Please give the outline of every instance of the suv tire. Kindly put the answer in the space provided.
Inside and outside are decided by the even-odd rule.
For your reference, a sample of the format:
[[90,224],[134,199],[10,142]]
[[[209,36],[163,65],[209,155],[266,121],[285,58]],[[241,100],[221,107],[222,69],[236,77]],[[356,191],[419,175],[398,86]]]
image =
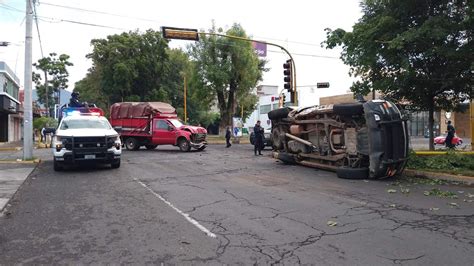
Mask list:
[[268,113],[268,118],[271,120],[276,120],[284,118],[287,118],[290,111],[291,110],[287,107],[283,107],[283,108],[276,109]]
[[290,154],[283,152],[279,152],[278,155],[278,159],[284,163],[287,164],[296,164],[296,160],[295,160],[294,156],[290,155]]
[[353,168],[345,166],[343,166],[336,169],[336,173],[339,178],[344,179],[367,179],[369,175],[369,169],[367,168]]
[[334,114],[338,115],[349,116],[356,115],[360,115],[364,113],[363,106],[363,104],[359,103],[349,103],[347,104],[336,104],[333,106],[333,110]]

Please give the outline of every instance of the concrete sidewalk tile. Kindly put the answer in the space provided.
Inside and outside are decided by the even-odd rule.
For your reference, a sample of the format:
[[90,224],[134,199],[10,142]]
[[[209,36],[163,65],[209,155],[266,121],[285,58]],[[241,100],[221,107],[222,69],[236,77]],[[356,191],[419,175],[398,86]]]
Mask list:
[[4,169],[0,170],[0,212],[3,210],[8,202],[13,196],[26,179],[35,168],[36,167],[31,167],[17,168]]

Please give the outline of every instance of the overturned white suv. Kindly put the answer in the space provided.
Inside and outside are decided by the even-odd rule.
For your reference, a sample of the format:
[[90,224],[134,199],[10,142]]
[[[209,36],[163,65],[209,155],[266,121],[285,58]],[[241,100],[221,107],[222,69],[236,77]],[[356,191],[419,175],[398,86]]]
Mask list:
[[54,170],[58,171],[62,170],[64,165],[74,165],[84,162],[88,162],[110,164],[112,168],[119,168],[121,161],[122,145],[119,135],[111,126],[107,119],[97,112],[83,112],[80,110],[72,110],[73,115],[68,115],[62,118],[53,140],[52,150],[53,149]]

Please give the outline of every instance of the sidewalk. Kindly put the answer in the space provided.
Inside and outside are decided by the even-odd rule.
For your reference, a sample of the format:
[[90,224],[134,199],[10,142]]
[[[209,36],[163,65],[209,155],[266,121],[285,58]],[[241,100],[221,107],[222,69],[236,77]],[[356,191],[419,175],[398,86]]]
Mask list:
[[0,215],[10,200],[18,190],[23,183],[36,167],[39,161],[51,158],[51,149],[33,149],[33,156],[36,160],[27,161],[23,161],[23,157],[22,142],[14,142],[12,143],[4,143],[0,144]]

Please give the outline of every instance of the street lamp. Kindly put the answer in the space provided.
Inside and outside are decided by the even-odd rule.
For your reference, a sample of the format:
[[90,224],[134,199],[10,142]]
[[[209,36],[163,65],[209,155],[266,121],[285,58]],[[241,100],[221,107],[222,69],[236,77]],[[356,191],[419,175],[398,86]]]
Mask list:
[[289,51],[282,46],[277,44],[259,40],[255,40],[242,37],[222,34],[204,32],[200,32],[196,29],[181,28],[171,27],[167,27],[163,26],[162,29],[163,38],[168,39],[177,39],[186,40],[199,41],[199,34],[202,34],[212,36],[218,36],[223,37],[245,41],[251,42],[255,42],[270,45],[275,46],[283,50],[289,56],[292,63],[292,79],[293,87],[292,85],[293,92],[295,96],[292,100],[296,106],[298,104],[296,87],[296,71],[295,62]]

